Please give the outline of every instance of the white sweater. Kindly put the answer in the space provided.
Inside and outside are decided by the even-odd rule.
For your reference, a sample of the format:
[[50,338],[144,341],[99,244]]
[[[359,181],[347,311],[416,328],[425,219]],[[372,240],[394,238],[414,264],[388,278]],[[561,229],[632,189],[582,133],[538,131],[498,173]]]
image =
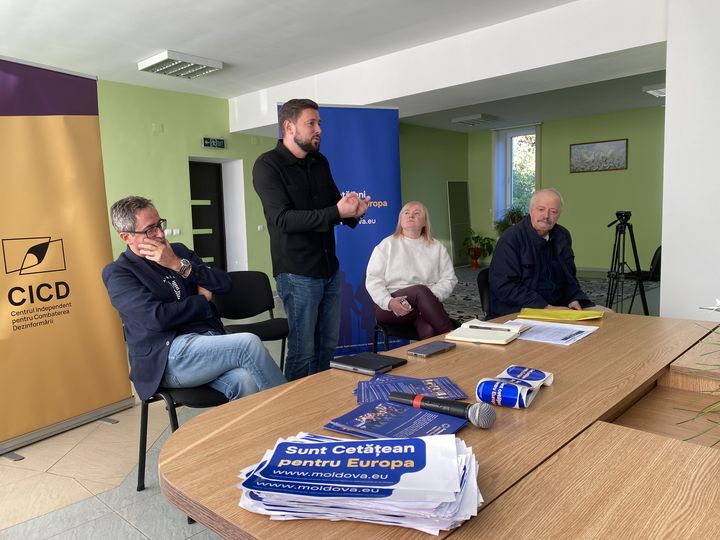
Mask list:
[[383,239],[374,249],[368,263],[366,277],[366,288],[372,299],[380,308],[387,310],[392,293],[400,289],[414,285],[426,285],[442,303],[451,294],[457,282],[452,262],[444,246],[435,239],[430,245],[421,237],[417,239],[390,236]]

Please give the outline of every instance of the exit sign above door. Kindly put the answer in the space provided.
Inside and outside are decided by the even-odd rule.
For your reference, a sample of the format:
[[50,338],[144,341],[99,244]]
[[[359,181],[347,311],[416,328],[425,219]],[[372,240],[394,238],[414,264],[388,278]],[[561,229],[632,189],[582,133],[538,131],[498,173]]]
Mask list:
[[202,147],[204,148],[225,149],[225,139],[220,138],[202,137]]

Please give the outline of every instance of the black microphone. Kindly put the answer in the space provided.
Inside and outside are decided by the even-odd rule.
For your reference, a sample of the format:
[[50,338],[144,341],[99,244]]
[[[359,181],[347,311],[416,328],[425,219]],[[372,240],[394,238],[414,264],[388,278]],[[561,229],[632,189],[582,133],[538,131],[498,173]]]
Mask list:
[[389,397],[390,401],[401,403],[415,407],[450,415],[466,419],[475,426],[480,428],[487,429],[493,426],[496,416],[494,408],[489,404],[482,402],[472,404],[464,402],[421,395],[398,392],[390,392]]

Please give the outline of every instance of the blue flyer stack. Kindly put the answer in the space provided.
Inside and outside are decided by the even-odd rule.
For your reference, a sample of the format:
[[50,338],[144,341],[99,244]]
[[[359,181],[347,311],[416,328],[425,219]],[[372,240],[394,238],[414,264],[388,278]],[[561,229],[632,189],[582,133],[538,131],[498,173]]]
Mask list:
[[294,437],[278,440],[274,448],[267,451],[259,463],[243,470],[240,475],[243,480],[239,486],[243,491],[239,506],[249,511],[267,515],[274,520],[309,519],[351,520],[406,527],[437,535],[440,531],[453,529],[476,514],[483,501],[477,485],[477,462],[470,448],[462,440],[451,435],[398,439],[377,439],[370,441],[358,441],[301,433]]
[[390,392],[402,392],[448,399],[463,399],[468,396],[447,377],[440,377],[420,379],[386,374],[378,374],[368,381],[360,381],[356,390],[357,400],[360,405],[348,413],[333,419],[323,427],[328,430],[363,438],[404,437],[417,437],[455,433],[467,424],[466,419],[425,410],[418,409],[411,406],[388,401]]
[[449,377],[416,378],[389,374],[378,374],[368,381],[359,381],[356,392],[358,403],[363,403],[380,400],[387,400],[391,392],[402,392],[423,395],[446,399],[467,399],[467,394],[460,389]]

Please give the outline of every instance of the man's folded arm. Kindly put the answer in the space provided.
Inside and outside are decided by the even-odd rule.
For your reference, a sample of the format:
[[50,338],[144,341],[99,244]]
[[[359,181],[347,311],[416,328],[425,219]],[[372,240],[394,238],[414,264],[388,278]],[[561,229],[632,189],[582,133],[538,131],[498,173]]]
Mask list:
[[201,295],[197,294],[191,295],[180,301],[162,302],[134,276],[131,272],[116,268],[112,270],[107,269],[102,273],[112,305],[116,308],[126,323],[141,324],[152,331],[167,331],[195,321],[213,318],[213,313],[210,303]]
[[221,294],[227,294],[232,288],[232,281],[228,273],[223,270],[207,266],[195,252],[189,251],[188,258],[192,264],[192,270],[187,278],[188,282],[202,287],[214,293]]

